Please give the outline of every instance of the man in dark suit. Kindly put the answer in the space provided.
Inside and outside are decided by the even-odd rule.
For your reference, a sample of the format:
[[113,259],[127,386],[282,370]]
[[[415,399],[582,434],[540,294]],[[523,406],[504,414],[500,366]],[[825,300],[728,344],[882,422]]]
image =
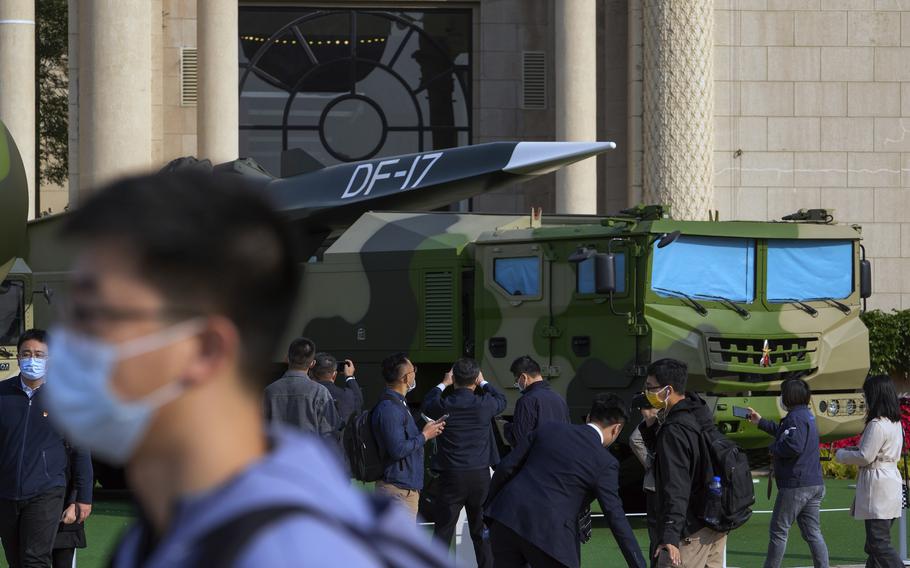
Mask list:
[[334,356],[324,352],[316,354],[315,363],[310,372],[311,377],[328,390],[334,401],[342,426],[348,422],[352,415],[361,413],[363,405],[363,397],[361,389],[356,379],[354,363],[349,359],[344,360],[344,382],[340,385],[335,383],[338,373],[338,362]]
[[580,565],[580,549],[578,516],[596,496],[628,566],[638,568],[646,567],[643,555],[624,513],[618,493],[618,460],[605,448],[616,440],[629,416],[621,399],[613,394],[605,394],[595,398],[586,425],[549,424],[537,429],[499,464],[492,480],[486,513],[490,522],[491,541],[496,568],[505,568],[529,565],[533,568],[566,566],[576,568]]
[[[431,460],[431,468],[440,474],[436,484],[439,488],[434,510],[434,535],[442,541],[446,547],[450,546],[461,508],[465,507],[478,568],[493,568],[493,559],[489,540],[484,538],[483,507],[490,485],[490,467],[500,462],[492,428],[492,419],[504,410],[507,404],[507,398],[484,379],[478,364],[474,359],[462,358],[455,362],[451,370],[440,384],[425,396],[423,410],[431,419],[446,416],[446,428],[438,439],[438,451]],[[454,391],[443,399],[442,394],[449,385],[454,385]]]
[[560,395],[551,389],[549,382],[542,377],[540,365],[530,356],[526,355],[516,359],[512,364],[510,370],[515,378],[515,384],[522,393],[515,406],[512,422],[504,425],[505,440],[513,447],[518,446],[520,442],[541,425],[550,422],[567,423],[571,422],[567,403]]

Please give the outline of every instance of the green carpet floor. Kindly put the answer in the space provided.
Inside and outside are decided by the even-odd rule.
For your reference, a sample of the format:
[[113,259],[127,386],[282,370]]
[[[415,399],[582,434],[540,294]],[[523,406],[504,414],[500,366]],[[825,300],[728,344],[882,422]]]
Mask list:
[[[98,501],[86,527],[89,547],[78,552],[78,566],[85,568],[100,568],[106,565],[107,554],[131,519],[132,509],[128,503],[113,501]],[[864,531],[862,523],[851,518],[848,512],[822,513],[821,525],[828,547],[832,566],[864,563],[865,558],[863,551]],[[771,514],[754,514],[747,525],[731,533],[728,542],[728,566],[745,568],[762,567],[768,539],[767,533]],[[624,563],[610,532],[601,520],[595,519],[595,528],[592,541],[582,547],[582,564],[586,567],[623,567]],[[848,487],[850,481],[829,480],[823,509],[849,508],[854,490]],[[796,526],[792,531],[783,567],[812,566],[808,548],[800,536]],[[643,519],[633,519],[632,524],[640,544],[647,549],[647,533]],[[756,488],[757,498],[756,511],[769,511],[772,505],[764,498],[765,486],[763,481]],[[893,541],[897,546],[897,523],[894,524]],[[6,567],[5,561],[0,560],[0,566]]]

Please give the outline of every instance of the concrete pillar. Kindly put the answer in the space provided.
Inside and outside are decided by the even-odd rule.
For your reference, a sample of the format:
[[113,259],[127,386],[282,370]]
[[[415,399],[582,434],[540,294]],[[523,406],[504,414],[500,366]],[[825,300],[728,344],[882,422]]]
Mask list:
[[81,0],[79,5],[79,178],[81,196],[123,175],[148,171],[151,165],[151,10],[149,0]]
[[[597,83],[596,0],[558,0],[555,4],[555,33],[556,55],[555,63],[556,139],[560,141],[595,141],[597,134]],[[556,171],[556,213],[595,214],[597,210],[597,160],[588,159]]]
[[197,130],[200,158],[208,158],[215,164],[238,158],[239,130],[239,83],[237,57],[238,41],[238,0],[197,0],[197,26],[199,73],[198,82]]
[[627,207],[633,207],[642,202],[643,196],[642,178],[643,152],[642,126],[643,122],[642,111],[643,95],[642,40],[642,0],[629,0],[628,9],[628,76],[627,95],[628,99],[627,134]]
[[36,107],[35,76],[36,72],[35,55],[35,19],[34,0],[0,0],[0,118],[5,124],[19,149],[25,169],[29,195],[28,219],[34,218],[36,205]]
[[646,202],[670,205],[675,219],[706,220],[713,203],[713,163],[714,97],[713,54],[714,0],[643,0],[643,188]]

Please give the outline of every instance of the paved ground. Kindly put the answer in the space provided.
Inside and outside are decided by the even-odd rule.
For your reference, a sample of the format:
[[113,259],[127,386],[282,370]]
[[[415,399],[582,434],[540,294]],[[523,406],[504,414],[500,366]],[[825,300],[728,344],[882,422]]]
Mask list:
[[[93,514],[86,525],[89,548],[79,552],[77,565],[81,568],[100,568],[106,565],[106,557],[119,535],[133,518],[130,504],[115,500],[103,500],[96,503]],[[770,511],[772,505],[764,498],[765,486],[763,481],[757,488],[757,512],[747,525],[730,534],[728,548],[728,563],[730,567],[750,568],[761,567],[765,556],[770,515],[760,511]],[[864,536],[863,525],[850,517],[848,512],[834,511],[822,514],[822,529],[828,544],[832,567],[862,567],[865,560],[863,549]],[[582,547],[583,567],[623,567],[622,558],[609,531],[602,522],[595,520],[595,528],[592,541]],[[783,566],[787,568],[812,566],[808,548],[800,537],[798,529],[793,528]],[[851,482],[831,480],[826,483],[828,490],[823,507],[827,509],[840,509],[849,507],[854,491],[848,486]],[[640,544],[647,547],[647,533],[643,519],[633,519],[632,524]],[[896,547],[897,541],[897,523],[892,534]],[[0,558],[0,567],[6,568],[5,562]]]

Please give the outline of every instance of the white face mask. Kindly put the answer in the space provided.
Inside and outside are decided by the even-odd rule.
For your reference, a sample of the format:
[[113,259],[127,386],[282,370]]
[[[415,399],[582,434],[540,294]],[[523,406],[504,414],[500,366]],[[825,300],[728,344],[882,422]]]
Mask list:
[[113,465],[123,465],[128,461],[141,441],[156,410],[179,396],[185,388],[180,381],[171,381],[139,400],[122,401],[110,391],[111,375],[117,362],[160,349],[198,333],[204,324],[200,319],[192,319],[153,333],[118,344],[110,344],[60,327],[49,332],[55,360],[46,394],[46,401],[50,417],[68,440],[77,446],[84,447]]
[[415,389],[417,385],[416,380],[416,373],[414,379],[414,380],[408,384],[407,392],[409,393]]

